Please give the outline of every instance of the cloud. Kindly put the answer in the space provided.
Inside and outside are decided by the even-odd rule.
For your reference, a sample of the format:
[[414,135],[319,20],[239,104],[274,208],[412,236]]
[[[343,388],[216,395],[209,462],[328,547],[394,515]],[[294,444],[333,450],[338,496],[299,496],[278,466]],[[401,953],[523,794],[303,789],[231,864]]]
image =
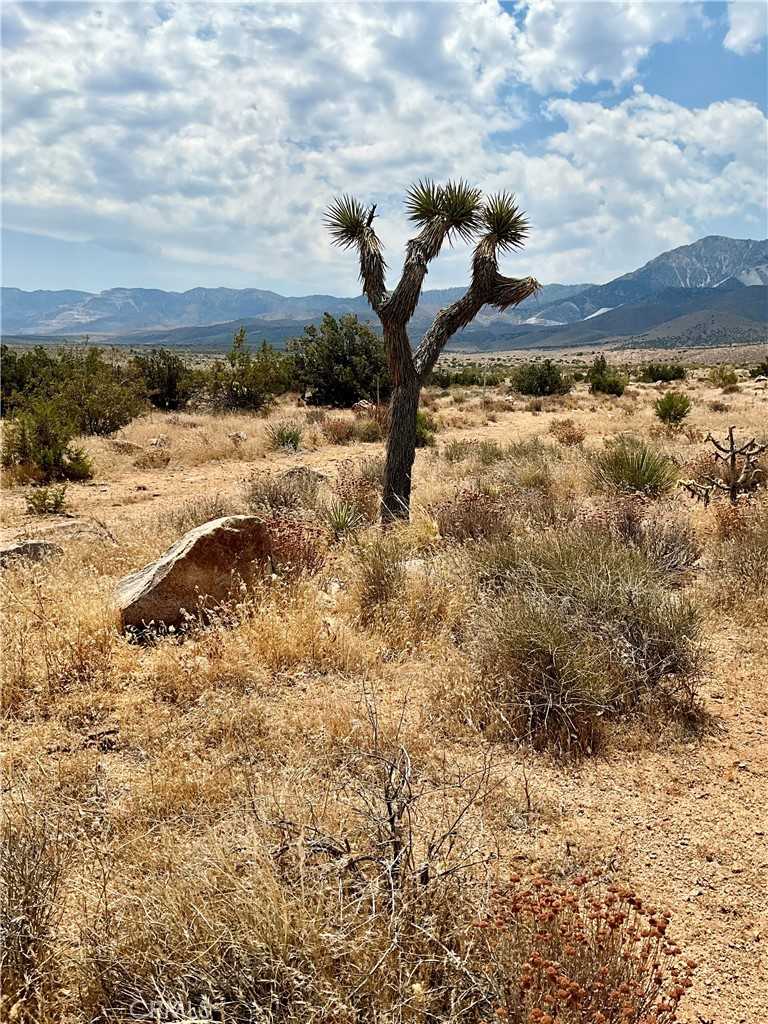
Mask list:
[[759,51],[768,32],[768,9],[762,0],[731,0],[728,4],[728,13],[729,29],[724,41],[725,47],[741,55]]
[[[532,0],[509,14],[494,2],[473,4],[161,5],[114,3],[90,6],[23,4],[8,8],[22,43],[8,53],[4,67],[5,223],[8,228],[78,241],[110,238],[194,269],[226,265],[264,287],[352,292],[358,287],[350,256],[331,249],[320,224],[329,196],[348,189],[379,205],[380,225],[394,269],[409,229],[401,207],[404,186],[420,176],[464,176],[486,187],[516,190],[535,227],[524,259],[543,281],[611,277],[660,251],[708,232],[715,212],[758,221],[765,148],[755,144],[766,124],[755,106],[737,100],[693,111],[642,92],[621,101],[614,91],[603,102],[585,101],[584,82],[627,82],[651,46],[685,32],[698,4],[553,4],[548,0]],[[459,246],[429,272],[432,287],[466,280],[467,252]],[[514,143],[522,129],[535,140],[526,152]],[[557,90],[558,98],[545,100],[536,90]]]
[[701,7],[698,3],[674,2],[615,3],[561,3],[554,0],[529,0],[524,5],[524,29],[517,46],[523,78],[541,92],[552,90],[570,92],[581,82],[597,83],[608,80],[616,85],[629,81],[636,75],[639,64],[655,44],[669,42],[685,34],[691,23],[701,17]]

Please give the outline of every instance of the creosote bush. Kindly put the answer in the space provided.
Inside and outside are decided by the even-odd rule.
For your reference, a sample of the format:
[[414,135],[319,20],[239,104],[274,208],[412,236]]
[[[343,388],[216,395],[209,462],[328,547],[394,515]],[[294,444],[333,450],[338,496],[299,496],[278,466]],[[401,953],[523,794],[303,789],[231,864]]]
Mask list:
[[673,460],[658,449],[638,438],[626,435],[622,435],[607,443],[602,451],[593,456],[590,467],[590,481],[597,490],[612,492],[637,492],[652,497],[659,497],[671,491],[677,483],[679,472]]
[[661,382],[666,383],[679,380],[685,380],[687,376],[687,370],[682,364],[649,363],[642,368],[639,375],[639,380],[646,383],[654,383]]
[[48,483],[61,480],[78,481],[90,479],[93,475],[92,463],[84,450],[71,444],[78,430],[66,407],[59,401],[38,399],[27,402],[23,411],[5,423],[2,444],[2,464],[16,482]]

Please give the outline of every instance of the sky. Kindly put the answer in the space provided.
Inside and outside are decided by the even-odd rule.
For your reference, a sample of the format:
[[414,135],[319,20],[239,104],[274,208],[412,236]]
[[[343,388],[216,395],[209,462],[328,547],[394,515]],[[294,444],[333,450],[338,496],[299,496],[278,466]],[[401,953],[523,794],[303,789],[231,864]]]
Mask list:
[[[345,191],[378,205],[377,229],[384,242],[392,287],[410,231],[402,203],[404,189],[418,178],[465,178],[489,192],[511,190],[529,217],[532,230],[525,250],[504,261],[505,273],[535,275],[541,282],[603,282],[637,267],[666,250],[711,234],[765,238],[768,165],[766,36],[768,5],[762,2],[575,2],[359,3],[84,3],[72,2],[2,3],[3,285],[30,289],[254,287],[290,294],[359,294],[354,256],[331,247],[321,221],[329,199]],[[460,244],[432,263],[426,287],[460,286],[467,281],[469,252]]]

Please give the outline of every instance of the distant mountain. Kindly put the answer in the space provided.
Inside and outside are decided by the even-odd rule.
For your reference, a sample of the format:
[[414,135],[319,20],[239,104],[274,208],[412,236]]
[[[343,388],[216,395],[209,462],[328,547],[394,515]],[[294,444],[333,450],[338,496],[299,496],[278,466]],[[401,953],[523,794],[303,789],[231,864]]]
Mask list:
[[[96,294],[84,292],[27,292],[14,288],[2,288],[2,328],[4,334],[68,335],[73,333],[122,336],[142,331],[151,331],[159,335],[177,328],[204,326],[256,319],[267,321],[294,321],[288,337],[301,332],[305,323],[317,320],[326,312],[337,315],[352,311],[364,318],[373,318],[372,312],[364,296],[345,298],[328,295],[288,297],[260,289],[197,288],[181,293],[150,289],[115,288]],[[567,285],[553,284],[545,286],[541,294],[506,314],[506,322],[517,323],[537,314],[543,303],[560,302],[592,286],[587,284]],[[414,330],[425,329],[438,309],[454,301],[466,290],[464,288],[424,291],[416,314]]]
[[547,304],[540,311],[540,318],[563,323],[573,323],[604,310],[611,310],[622,305],[642,301],[666,289],[695,289],[768,284],[768,239],[762,241],[733,239],[721,236],[708,236],[688,245],[663,253],[639,269],[619,277],[604,285],[593,286],[566,301]]
[[[679,344],[723,344],[724,339],[765,342],[768,319],[768,240],[743,240],[711,236],[662,254],[639,269],[601,285],[545,285],[539,295],[503,313],[485,306],[475,320],[451,340],[451,350],[490,351],[526,347],[555,347],[606,343]],[[235,331],[243,324],[254,341],[264,339],[278,346],[301,333],[307,323],[318,322],[326,311],[336,316],[351,311],[378,328],[378,322],[363,296],[348,298],[326,295],[288,297],[260,289],[196,288],[182,293],[148,289],[115,288],[98,294],[83,292],[29,292],[3,287],[3,334],[26,339],[74,340],[87,333],[97,340],[140,346],[176,346],[203,350],[227,348]],[[411,324],[411,338],[417,343],[438,310],[459,298],[464,288],[424,291]]]

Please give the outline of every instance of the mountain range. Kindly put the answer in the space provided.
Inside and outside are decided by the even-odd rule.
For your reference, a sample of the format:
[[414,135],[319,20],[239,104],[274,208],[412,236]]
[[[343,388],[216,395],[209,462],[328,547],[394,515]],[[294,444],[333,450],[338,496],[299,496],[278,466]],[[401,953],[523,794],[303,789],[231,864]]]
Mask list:
[[[489,351],[516,348],[573,346],[602,343],[668,345],[715,344],[766,341],[768,318],[768,240],[744,240],[712,235],[664,253],[638,269],[604,284],[546,284],[538,295],[503,313],[486,306],[475,321],[452,339],[452,350]],[[327,312],[337,316],[350,311],[378,326],[364,296],[345,298],[329,295],[288,297],[260,289],[196,288],[181,293],[150,289],[115,288],[96,294],[83,291],[28,291],[2,287],[2,330],[4,341],[55,342],[89,335],[93,340],[121,344],[213,349],[229,346],[234,331],[244,324],[253,340],[265,339],[279,346]],[[415,341],[428,327],[437,311],[463,294],[464,287],[424,291],[410,327]]]

